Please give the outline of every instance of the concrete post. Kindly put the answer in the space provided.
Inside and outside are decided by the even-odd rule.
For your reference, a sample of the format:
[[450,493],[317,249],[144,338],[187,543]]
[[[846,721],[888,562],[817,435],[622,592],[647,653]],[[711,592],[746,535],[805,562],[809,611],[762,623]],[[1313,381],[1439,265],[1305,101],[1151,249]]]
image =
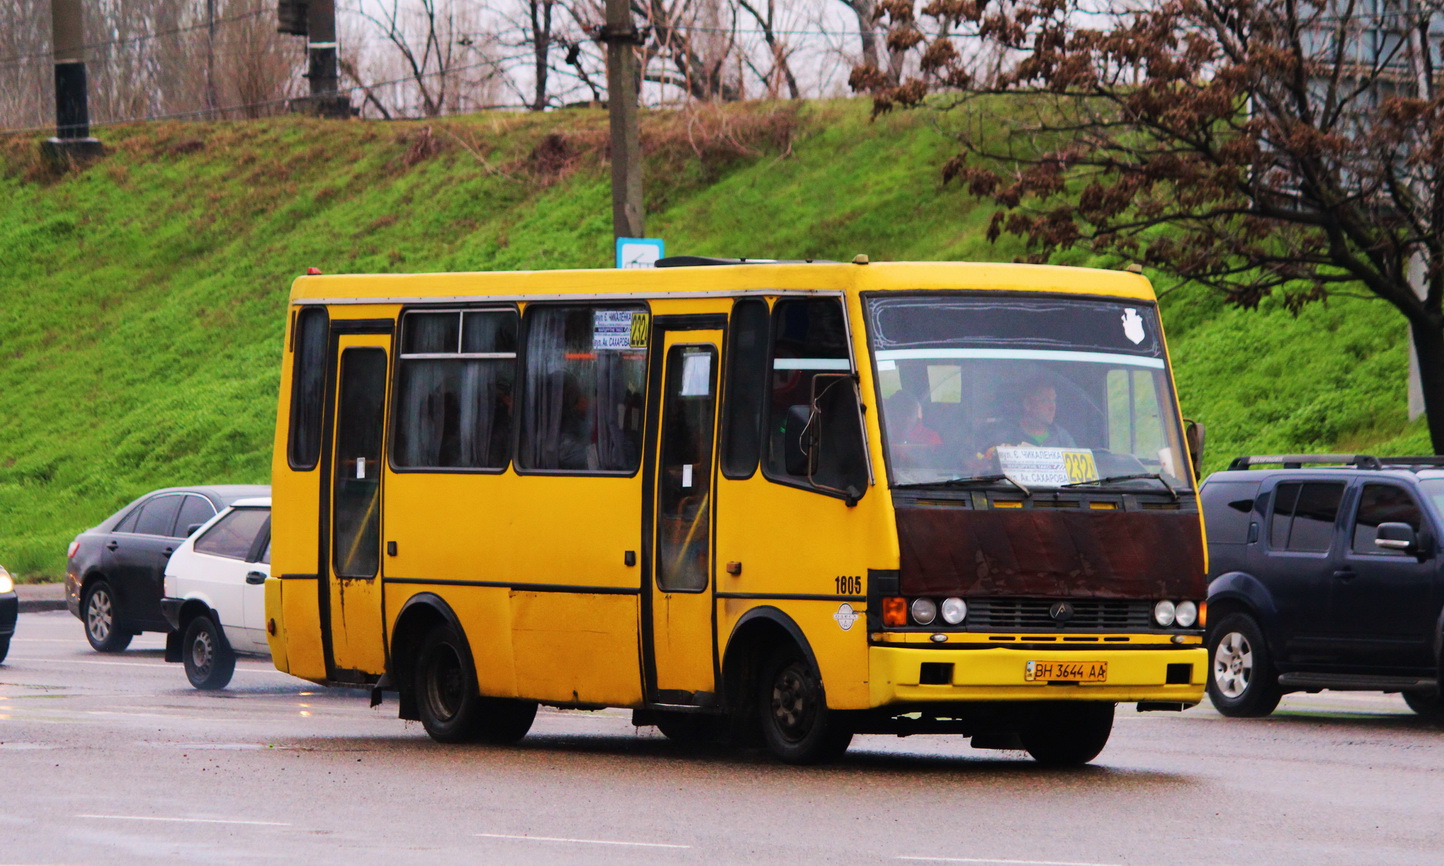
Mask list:
[[632,21],[628,0],[606,0],[606,22],[601,38],[607,44],[608,61],[607,65],[614,230],[614,237],[644,237],[644,212],[638,119],[638,69],[634,47],[639,43],[638,32]]
[[101,143],[91,136],[88,112],[88,90],[84,49],[85,44],[81,0],[51,0],[56,110],[56,136],[42,143],[42,151],[55,163],[67,163],[73,159],[99,156],[104,153]]

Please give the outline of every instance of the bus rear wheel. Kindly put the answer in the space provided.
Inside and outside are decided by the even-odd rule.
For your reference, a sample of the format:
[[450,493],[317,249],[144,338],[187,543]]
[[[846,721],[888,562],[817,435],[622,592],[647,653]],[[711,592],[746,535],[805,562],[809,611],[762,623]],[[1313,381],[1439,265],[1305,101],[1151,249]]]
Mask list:
[[770,751],[784,762],[792,764],[815,764],[839,757],[847,750],[854,733],[843,719],[828,709],[820,675],[813,664],[793,645],[776,650],[763,667],[758,702],[763,739]]
[[1102,751],[1110,737],[1115,711],[1114,703],[1090,702],[1056,704],[1038,707],[1020,734],[1024,748],[1038,763],[1049,766],[1076,766],[1088,763]]
[[444,623],[429,632],[418,653],[413,681],[418,712],[424,728],[433,739],[441,743],[486,742],[499,744],[515,742],[523,738],[531,728],[537,709],[536,702],[481,697],[468,643],[455,626]]

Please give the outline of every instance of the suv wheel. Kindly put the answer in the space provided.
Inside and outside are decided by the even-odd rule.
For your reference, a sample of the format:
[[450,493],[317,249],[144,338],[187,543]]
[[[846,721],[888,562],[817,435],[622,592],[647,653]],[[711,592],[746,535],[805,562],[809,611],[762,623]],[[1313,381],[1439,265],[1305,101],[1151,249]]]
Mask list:
[[1444,697],[1437,691],[1432,692],[1403,692],[1403,697],[1409,708],[1422,717],[1438,725],[1444,725]]
[[1276,707],[1282,695],[1264,638],[1256,622],[1247,614],[1238,613],[1227,616],[1209,631],[1208,641],[1211,675],[1208,680],[1207,691],[1216,709],[1224,715],[1234,717],[1260,717],[1269,715]]

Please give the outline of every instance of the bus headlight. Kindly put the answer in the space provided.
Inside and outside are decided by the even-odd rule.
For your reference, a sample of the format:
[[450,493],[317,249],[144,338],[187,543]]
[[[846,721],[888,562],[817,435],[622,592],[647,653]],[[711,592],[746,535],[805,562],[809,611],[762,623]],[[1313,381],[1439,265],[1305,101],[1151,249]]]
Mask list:
[[911,601],[910,612],[915,622],[925,625],[933,622],[937,615],[937,605],[932,599],[924,598],[918,598]]
[[967,616],[967,604],[963,599],[951,597],[943,601],[940,610],[944,622],[950,625],[959,625]]
[[1193,601],[1182,601],[1176,606],[1175,613],[1175,621],[1178,626],[1182,628],[1190,628],[1195,625],[1198,619],[1198,607]]
[[1161,627],[1169,627],[1174,623],[1176,615],[1176,609],[1173,602],[1166,600],[1161,600],[1155,604],[1153,611],[1153,618],[1157,625]]

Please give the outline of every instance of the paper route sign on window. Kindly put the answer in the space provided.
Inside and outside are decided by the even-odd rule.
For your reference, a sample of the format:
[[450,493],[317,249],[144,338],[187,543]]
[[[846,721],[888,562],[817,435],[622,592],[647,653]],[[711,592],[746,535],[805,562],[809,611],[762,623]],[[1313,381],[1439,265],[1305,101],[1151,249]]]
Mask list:
[[1001,471],[1024,486],[1056,486],[1099,479],[1098,473],[1092,450],[1084,448],[1043,448],[1020,446],[998,446],[997,453]]

